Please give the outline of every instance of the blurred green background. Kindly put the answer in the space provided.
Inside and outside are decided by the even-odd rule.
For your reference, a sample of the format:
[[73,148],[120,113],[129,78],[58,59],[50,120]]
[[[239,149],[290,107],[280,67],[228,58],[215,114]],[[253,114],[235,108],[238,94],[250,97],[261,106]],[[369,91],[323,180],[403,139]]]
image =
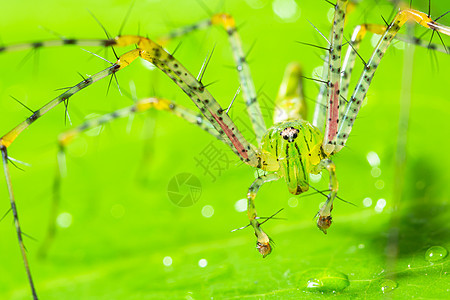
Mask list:
[[[305,197],[289,195],[283,180],[263,186],[257,198],[259,216],[268,216],[285,207],[280,216],[288,220],[273,220],[263,226],[277,246],[271,255],[263,260],[255,249],[255,239],[250,229],[229,233],[233,229],[247,224],[247,214],[237,210],[254,178],[254,170],[240,162],[227,147],[194,126],[162,111],[136,115],[131,130],[127,131],[128,119],[122,119],[85,133],[69,147],[67,157],[68,175],[63,181],[58,233],[45,261],[37,258],[37,252],[45,235],[51,203],[53,180],[56,168],[57,135],[65,129],[63,105],[56,108],[21,135],[9,150],[10,156],[33,165],[23,171],[12,168],[12,178],[23,231],[37,240],[24,238],[38,293],[42,299],[137,299],[323,298],[444,298],[449,296],[449,257],[433,262],[424,259],[430,246],[450,247],[448,192],[450,162],[446,152],[449,148],[447,121],[450,117],[448,90],[450,62],[448,55],[414,47],[413,79],[404,196],[398,210],[394,212],[395,157],[403,62],[404,44],[399,43],[389,49],[377,72],[346,148],[335,157],[340,187],[339,195],[358,206],[336,201],[333,213],[334,222],[327,236],[320,233],[312,219],[324,198],[319,195]],[[293,60],[301,62],[306,76],[312,76],[315,68],[321,65],[320,50],[295,43],[301,41],[327,46],[325,42],[308,23],[307,19],[327,35],[329,28],[330,5],[324,1],[249,0],[245,1],[204,1],[212,12],[227,11],[236,18],[245,50],[253,48],[248,58],[257,90],[261,92],[267,124],[271,122],[271,101],[275,96],[286,65]],[[14,96],[34,110],[61,93],[55,89],[71,86],[80,81],[79,71],[84,77],[106,68],[105,62],[74,46],[48,49],[2,54],[0,81],[0,127],[3,134],[29,116],[29,112],[9,97]],[[2,3],[0,37],[4,45],[56,38],[46,28],[68,38],[103,38],[104,34],[86,9],[90,10],[113,35],[117,34],[131,1],[81,1],[21,1]],[[208,87],[222,106],[227,106],[239,85],[226,35],[220,28],[212,28],[171,42],[166,46],[171,52],[182,41],[176,56],[193,74],[197,74],[207,53],[215,46],[215,51],[204,78],[205,83],[217,82]],[[197,1],[154,1],[136,1],[123,33],[159,37],[172,29],[206,19],[208,14]],[[30,294],[10,213],[0,224],[0,299],[28,299]],[[131,105],[133,101],[119,93],[114,83],[107,94],[108,78],[71,97],[69,109],[73,124],[81,124],[85,119]],[[154,96],[166,97],[192,108],[190,100],[163,74],[138,61],[117,74],[122,89],[128,91],[133,80],[139,98]],[[188,207],[178,207],[169,200],[167,190],[170,180],[179,173],[193,173],[201,182],[202,192],[198,202]],[[363,1],[350,17],[345,33],[348,38],[356,23],[383,23],[380,15],[389,18],[393,7],[386,1]],[[214,178],[200,167],[196,161],[209,146],[218,149],[223,163],[220,169],[210,168]],[[230,114],[242,129],[249,126],[240,95]],[[6,185],[3,178],[0,187],[0,214],[7,213],[9,206]],[[448,10],[448,2],[432,1],[432,16],[437,17]],[[305,95],[314,99],[318,91],[317,83],[305,82]],[[367,60],[373,48],[369,36],[361,48],[361,55]],[[381,163],[374,170],[367,158],[369,151],[377,154]],[[114,61],[113,52],[91,47],[90,50]],[[414,1],[413,7],[427,12],[428,1]],[[358,60],[353,75],[354,83],[361,72],[362,65]],[[316,187],[326,189],[328,180],[325,173]],[[323,288],[306,288],[315,284],[310,279],[322,280]],[[385,253],[393,248],[399,252],[393,258]],[[397,227],[397,242],[388,241]],[[450,24],[449,16],[444,16],[439,22]],[[416,27],[416,36],[425,31]],[[250,130],[242,131],[251,140]]]

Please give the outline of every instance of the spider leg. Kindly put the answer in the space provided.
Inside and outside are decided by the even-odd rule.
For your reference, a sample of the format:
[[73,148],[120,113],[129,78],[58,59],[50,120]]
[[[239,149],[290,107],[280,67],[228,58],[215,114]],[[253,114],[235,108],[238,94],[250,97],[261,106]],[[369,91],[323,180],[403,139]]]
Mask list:
[[[343,1],[338,1],[335,7],[335,12],[333,22],[333,26],[330,33],[330,39],[334,40],[334,49],[328,40],[329,45],[330,49],[326,54],[322,68],[321,80],[326,80],[326,78],[330,79],[329,73],[331,69],[330,58],[332,50],[336,53],[341,51],[341,46],[336,43],[339,38],[341,39],[343,38],[338,36],[342,34],[341,29],[346,21],[344,12],[343,16],[340,12],[346,11],[346,13],[350,13],[354,7],[353,2],[348,5]],[[326,117],[328,113],[327,96],[328,91],[329,87],[331,81],[328,80],[328,85],[321,85],[319,93],[317,97],[313,118],[312,124],[323,132],[326,124]],[[340,58],[336,60],[336,55],[334,60],[340,62]],[[339,13],[337,12],[339,7]],[[338,23],[337,20],[341,20]],[[339,73],[340,71],[340,65],[339,67]]]
[[64,46],[68,46],[72,45],[82,47],[106,47],[110,46],[113,40],[105,39],[69,39],[63,38],[65,39],[51,40],[39,41],[31,43],[26,43],[16,44],[5,46],[0,47],[0,53],[4,53],[11,52],[28,50],[32,49],[35,50],[43,48],[57,47]]
[[340,85],[341,87],[340,95],[339,114],[339,120],[343,119],[345,112],[346,103],[352,71],[353,70],[360,45],[365,36],[368,31],[373,33],[380,34],[380,35],[384,32],[383,28],[386,28],[382,25],[374,24],[363,24],[355,27],[352,34],[349,47],[347,49],[342,66],[341,79]]
[[366,94],[372,80],[375,72],[384,54],[395,36],[401,27],[408,21],[414,21],[423,27],[428,28],[447,35],[450,35],[450,27],[439,24],[435,22],[426,14],[412,9],[407,9],[399,12],[391,23],[382,35],[369,60],[345,109],[345,115],[339,125],[339,129],[337,137],[337,145],[333,152],[336,153],[340,151],[344,146],[351,131],[352,127]]
[[202,21],[192,25],[182,27],[173,31],[168,35],[158,40],[164,43],[171,39],[185,35],[195,30],[204,29],[216,25],[223,27],[227,33],[233,56],[239,76],[239,80],[246,105],[248,113],[258,144],[266,131],[266,127],[257,98],[257,95],[249,67],[239,34],[238,33],[234,18],[230,15],[225,13],[214,14],[210,19]]
[[278,180],[280,177],[276,174],[268,174],[260,177],[255,180],[250,187],[248,191],[247,197],[248,201],[247,212],[250,223],[254,230],[255,235],[257,238],[257,249],[264,257],[270,254],[271,252],[270,238],[268,236],[262,229],[258,220],[255,203],[255,200],[257,193],[263,184],[271,181]]
[[332,221],[331,212],[333,208],[333,202],[337,195],[338,187],[338,183],[335,170],[336,169],[335,165],[332,161],[328,159],[324,159],[316,166],[314,172],[319,173],[322,169],[326,169],[329,174],[329,188],[330,192],[324,205],[320,209],[316,216],[318,216],[317,225],[320,230],[326,234],[328,229],[331,225]]
[[47,233],[39,250],[39,257],[45,257],[54,239],[56,232],[56,226],[55,221],[58,213],[61,196],[61,184],[62,178],[66,176],[65,152],[67,146],[79,135],[88,130],[102,125],[111,122],[116,119],[126,117],[135,113],[144,112],[153,109],[158,110],[167,111],[179,117],[184,119],[190,123],[196,125],[220,140],[222,139],[216,129],[207,121],[206,122],[203,116],[170,100],[155,98],[148,98],[137,101],[134,105],[112,112],[91,120],[89,120],[80,125],[61,134],[58,139],[58,167],[56,171],[53,186],[53,194],[52,203],[48,225]]
[[[350,79],[355,62],[358,50],[362,41],[368,32],[381,35],[386,31],[387,27],[383,25],[375,24],[362,24],[355,27],[350,41],[351,45],[347,48],[342,67],[341,83],[340,102],[341,100],[339,111],[339,120],[342,120],[344,116],[346,105],[345,101],[348,95]],[[426,47],[441,52],[446,53],[446,50],[443,45],[431,43],[422,44],[422,40],[417,38],[406,36],[408,35],[396,35],[395,38],[401,41],[419,46]]]
[[8,189],[10,201],[11,209],[14,218],[14,222],[21,252],[22,258],[26,271],[29,283],[33,297],[33,299],[37,300],[38,299],[35,287],[33,281],[26,253],[26,249],[24,245],[23,238],[23,233],[20,226],[17,208],[12,186],[10,174],[9,170],[8,161],[7,147],[3,145],[0,145],[0,149],[2,157],[4,172]]
[[328,62],[329,62],[328,74],[327,101],[326,123],[325,128],[323,144],[323,151],[329,156],[333,151],[335,144],[339,121],[340,87],[341,63],[341,53],[344,23],[345,19],[347,0],[338,0],[335,7],[335,13],[334,18]]
[[16,138],[27,128],[37,120],[60,103],[65,101],[76,93],[101,79],[117,72],[126,67],[137,58],[140,57],[152,63],[169,76],[193,101],[218,132],[224,142],[239,156],[241,160],[250,165],[256,167],[261,167],[261,160],[259,156],[238,130],[229,117],[217,102],[202,84],[195,79],[172,55],[168,53],[160,46],[149,39],[138,36],[121,36],[112,40],[108,40],[108,45],[125,46],[137,44],[138,48],[130,51],[120,56],[116,63],[102,71],[95,74],[72,87],[46,104],[41,108],[33,113],[29,118],[19,124],[6,134],[0,138],[0,147],[3,159],[4,172],[8,188],[11,205],[15,218],[16,229],[18,236],[19,244],[22,250],[22,258],[26,268],[29,281],[32,292],[35,299],[37,298],[22,239],[21,229],[18,222],[18,218],[8,165],[7,149]]

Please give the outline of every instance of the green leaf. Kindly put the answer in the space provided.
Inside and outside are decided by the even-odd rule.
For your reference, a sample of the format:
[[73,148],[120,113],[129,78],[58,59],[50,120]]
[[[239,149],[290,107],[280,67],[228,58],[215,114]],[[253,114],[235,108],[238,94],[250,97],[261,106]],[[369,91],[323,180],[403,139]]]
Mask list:
[[[129,134],[125,118],[79,136],[67,149],[67,177],[63,178],[57,232],[45,259],[38,259],[37,254],[46,234],[53,193],[52,187],[56,169],[57,135],[70,126],[64,126],[64,106],[58,107],[24,132],[9,149],[10,156],[32,164],[23,172],[12,167],[11,174],[23,232],[36,239],[24,238],[37,291],[41,299],[291,299],[333,297],[342,299],[417,298],[444,299],[449,295],[449,257],[443,249],[450,250],[449,199],[450,166],[448,133],[450,114],[448,92],[450,61],[448,55],[433,52],[415,47],[405,182],[400,203],[394,194],[397,183],[395,159],[403,58],[402,42],[390,48],[380,64],[349,140],[348,147],[334,157],[339,181],[339,195],[357,207],[336,200],[333,212],[333,223],[326,236],[316,228],[314,216],[325,198],[318,194],[308,197],[290,195],[283,180],[265,185],[256,198],[258,214],[264,218],[285,207],[278,217],[288,220],[270,220],[262,226],[275,242],[273,253],[263,259],[255,249],[256,238],[250,228],[229,232],[248,223],[246,212],[238,211],[255,176],[253,169],[241,163],[227,147],[199,129],[173,116],[158,111],[136,115]],[[248,58],[266,121],[270,123],[274,100],[286,65],[291,61],[300,60],[306,76],[311,77],[322,63],[319,50],[295,42],[327,44],[305,20],[310,19],[326,36],[330,25],[326,15],[331,6],[324,1],[297,1],[301,14],[294,23],[282,22],[272,9],[277,1],[229,1],[223,9],[236,17],[245,50],[257,41]],[[77,72],[85,76],[105,68],[105,63],[74,46],[40,50],[38,63],[24,59],[28,52],[2,53],[0,81],[0,128],[4,134],[28,116],[29,112],[9,98],[10,94],[34,110],[58,95],[55,89],[73,85],[81,80]],[[36,27],[41,24],[69,38],[103,38],[103,32],[84,8],[89,8],[113,35],[119,27],[129,5],[128,1],[76,1],[63,7],[57,1],[2,3],[2,41],[7,45],[18,42],[43,40],[53,37]],[[239,84],[233,63],[226,35],[220,29],[210,29],[170,43],[166,47],[171,51],[182,41],[176,56],[193,74],[197,73],[207,53],[216,45],[215,51],[204,77],[204,83],[219,81],[208,88],[224,108],[228,106]],[[196,1],[136,2],[123,33],[135,34],[140,23],[140,34],[156,37],[180,25],[188,25],[208,17]],[[0,224],[0,299],[32,299],[10,212]],[[161,96],[195,109],[189,99],[162,73],[136,62],[117,74],[122,90],[129,91],[130,80],[134,81],[138,97]],[[106,97],[107,79],[70,98],[69,111],[73,124],[78,125],[90,114],[99,115],[131,105],[132,101],[118,92],[113,82]],[[176,206],[169,198],[168,191],[171,180],[180,173],[194,174],[201,183],[201,193],[196,203],[186,207]],[[383,23],[378,14],[388,17],[393,6],[375,6],[374,1],[364,1],[350,15],[345,34],[349,36],[353,27],[363,22]],[[243,100],[239,95],[229,114],[246,137],[252,138]],[[219,159],[205,171],[198,162],[211,147]],[[2,178],[0,186],[0,215],[9,209],[6,185]],[[432,1],[432,17],[448,10],[447,1]],[[366,158],[369,152],[376,152],[381,162],[375,171]],[[318,90],[313,82],[306,82],[305,94],[314,100]],[[359,53],[367,60],[372,50],[369,37]],[[319,189],[328,189],[328,176],[325,171],[319,182],[312,184]],[[412,4],[417,10],[428,11],[428,1]],[[362,66],[356,65],[352,83],[357,81]],[[215,12],[216,3],[204,2]],[[131,49],[115,49],[119,55]],[[266,4],[260,9],[251,8],[258,4]],[[309,101],[311,118],[314,103]],[[193,192],[182,186],[180,192]],[[440,22],[450,24],[443,17]],[[116,59],[109,53],[108,60]]]

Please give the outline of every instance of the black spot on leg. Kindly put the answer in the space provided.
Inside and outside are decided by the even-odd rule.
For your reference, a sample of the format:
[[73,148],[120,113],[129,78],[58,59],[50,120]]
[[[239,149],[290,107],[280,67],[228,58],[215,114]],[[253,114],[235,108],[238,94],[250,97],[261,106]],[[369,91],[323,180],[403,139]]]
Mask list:
[[393,24],[391,28],[395,31],[398,31],[400,29],[399,22],[395,22],[397,23]]
[[[103,42],[103,46],[106,47],[108,47],[116,44],[116,41],[114,40],[104,40]],[[68,40],[66,41],[70,41],[72,40]]]
[[[63,42],[64,45],[73,45],[77,43],[77,40],[73,39],[64,39]],[[108,39],[107,41],[109,41]]]
[[153,48],[155,57],[159,58],[161,56],[161,52],[159,48]]
[[90,123],[88,122],[86,122],[84,123],[77,128],[81,131],[83,131],[89,128]]
[[227,33],[229,36],[233,35],[236,30],[236,28],[234,27],[229,29],[228,28]]
[[[87,78],[78,84],[77,83],[77,87],[79,87],[81,89],[93,83],[93,79],[90,77],[88,78]],[[112,71],[111,74],[113,73]]]
[[34,44],[33,42],[31,46],[35,49],[39,48],[43,46],[43,43],[41,42],[35,42]]
[[31,124],[38,119],[41,115],[40,111],[37,111],[32,114],[34,115],[32,115],[28,118],[26,122],[28,123],[26,124]]
[[120,65],[116,64],[111,68],[111,74],[115,73],[120,69]]

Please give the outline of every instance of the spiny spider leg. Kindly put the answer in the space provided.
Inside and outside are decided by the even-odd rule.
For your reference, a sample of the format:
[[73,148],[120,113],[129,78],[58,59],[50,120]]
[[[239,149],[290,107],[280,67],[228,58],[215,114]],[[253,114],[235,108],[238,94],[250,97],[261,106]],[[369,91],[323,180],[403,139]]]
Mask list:
[[[339,120],[341,121],[346,109],[346,103],[348,92],[348,86],[355,61],[355,60],[360,43],[368,31],[377,34],[382,35],[387,30],[387,26],[376,24],[362,24],[355,27],[350,42],[353,45],[348,47],[342,66],[339,99]],[[325,94],[327,91],[327,85],[321,85],[317,98],[312,124],[322,131],[325,125],[326,107]],[[448,51],[449,46],[428,42],[425,42],[419,38],[411,37],[406,35],[398,34],[394,38],[401,41],[445,53],[449,54]],[[329,50],[325,56],[322,70],[321,79],[328,78],[329,60]],[[346,9],[347,14],[352,11],[353,3],[350,2]],[[344,19],[344,25],[346,22]]]
[[218,132],[224,142],[239,156],[241,160],[250,165],[256,167],[261,167],[260,158],[238,130],[235,125],[217,102],[202,84],[196,80],[194,76],[187,71],[173,56],[168,53],[160,46],[149,39],[138,36],[130,36],[117,37],[113,40],[108,40],[107,45],[125,46],[137,44],[138,48],[121,55],[115,64],[108,68],[95,74],[69,89],[64,93],[54,99],[32,114],[31,116],[0,138],[0,150],[2,151],[4,170],[7,181],[11,206],[14,213],[16,228],[24,262],[28,276],[31,290],[35,299],[37,298],[21,236],[22,236],[14,199],[7,161],[7,149],[20,133],[53,108],[60,103],[65,101],[79,91],[99,80],[113,74],[126,67],[137,58],[140,57],[152,63],[165,73],[188,95],[204,115],[213,125]]
[[256,167],[260,166],[260,160],[250,144],[246,140],[239,131],[224,110],[211,95],[202,83],[198,82],[194,76],[170,54],[166,52],[163,48],[148,38],[144,38],[139,36],[128,35],[115,38],[115,45],[120,46],[125,46],[137,44],[138,48],[127,53],[121,56],[119,62],[124,56],[124,63],[129,64],[139,56],[152,63],[165,73],[187,94],[202,113],[213,125],[230,148],[239,156],[241,160],[250,165]]
[[196,125],[221,141],[221,138],[216,129],[201,115],[172,101],[158,98],[146,98],[138,101],[133,105],[104,115],[94,119],[89,120],[74,128],[60,134],[58,138],[58,165],[54,179],[52,204],[49,219],[47,233],[39,250],[39,257],[45,257],[56,233],[56,225],[55,221],[58,213],[61,196],[61,182],[67,173],[66,168],[65,157],[66,147],[77,137],[87,130],[97,127],[117,119],[126,117],[136,113],[148,111],[152,109],[164,111],[167,111],[179,117],[184,119],[190,123]]
[[6,134],[0,138],[0,146],[8,148],[15,139],[27,128],[37,120],[60,103],[65,101],[76,93],[87,87],[92,84],[116,72],[120,69],[120,64],[115,64],[110,67],[99,72],[86,79],[74,86],[70,88],[65,92],[49,102],[42,107],[36,111],[29,117],[24,121],[19,124],[11,130]]
[[[362,24],[355,27],[353,31],[351,39],[349,42],[351,46],[347,48],[347,49],[342,66],[341,87],[340,97],[347,99],[349,89],[349,85],[352,71],[354,66],[358,50],[362,41],[368,32],[380,35],[380,36],[387,30],[387,26],[376,24]],[[431,44],[422,44],[422,41],[419,39],[406,36],[396,36],[397,39],[414,45],[428,48],[433,49],[440,52],[446,53],[445,49],[443,45],[430,43]],[[340,105],[339,114],[339,119],[342,120],[344,116],[346,107]]]
[[372,80],[375,72],[383,56],[397,32],[408,21],[414,21],[423,27],[428,28],[447,35],[450,35],[450,27],[439,24],[433,21],[427,14],[411,9],[399,11],[389,26],[382,35],[369,60],[346,107],[345,115],[342,121],[339,125],[339,131],[337,137],[337,145],[333,150],[335,154],[340,151],[344,146],[351,131],[352,127],[366,94]]
[[9,169],[8,160],[7,147],[3,145],[0,145],[0,149],[2,157],[4,173],[5,175],[10,200],[11,210],[13,214],[16,231],[19,243],[20,250],[26,271],[33,298],[33,299],[37,300],[38,299],[35,287],[33,281],[26,253],[26,248],[25,248],[22,236],[23,234],[19,221],[18,213],[14,196],[11,179]]
[[248,191],[247,198],[248,199],[247,212],[250,223],[254,230],[257,241],[256,247],[263,257],[265,257],[271,253],[270,239],[266,233],[262,230],[257,219],[257,215],[255,203],[255,199],[258,192],[262,185],[268,182],[277,180],[281,177],[279,177],[276,173],[264,175],[258,178],[253,182]]
[[333,208],[333,202],[337,195],[338,189],[338,183],[336,173],[336,169],[335,165],[332,161],[328,159],[324,159],[317,165],[315,169],[315,173],[318,173],[325,169],[329,172],[329,186],[330,194],[328,195],[326,203],[320,209],[316,216],[318,216],[317,225],[320,230],[326,234],[328,229],[331,225],[332,220],[331,216],[331,212]]
[[[322,85],[318,94],[312,123],[313,125],[323,132],[328,123],[326,120],[327,116],[332,113],[329,108],[327,100],[330,96],[331,81],[330,74],[334,72],[333,79],[337,80],[337,77],[340,76],[340,59],[336,58],[339,52],[339,58],[342,46],[342,43],[338,44],[338,40],[342,41],[342,31],[345,21],[345,15],[348,11],[346,10],[351,10],[351,6],[347,6],[347,1],[338,1],[335,6],[335,11],[333,21],[333,25],[330,34],[330,38],[332,42],[328,41],[330,47],[325,56],[321,76],[322,79],[328,78],[328,85]],[[341,106],[343,102],[342,98],[339,97],[338,102],[334,106]],[[335,110],[332,114],[335,115]],[[339,85],[337,85],[338,89]]]
[[2,153],[5,178],[9,193],[9,196],[14,217],[15,224],[22,255],[22,259],[24,263],[33,297],[34,299],[38,299],[28,263],[27,257],[23,243],[22,236],[22,231],[18,219],[18,215],[9,171],[7,149],[18,136],[22,132],[37,120],[57,105],[65,101],[76,93],[97,81],[112,74],[118,70],[120,66],[116,64],[89,77],[71,88],[64,93],[49,102],[40,109],[35,112],[28,118],[19,124],[5,135],[0,138],[0,149]]
[[348,0],[338,0],[336,4],[333,24],[332,35],[330,43],[329,58],[327,97],[327,103],[326,122],[324,134],[323,147],[324,152],[328,155],[330,155],[334,147],[335,137],[337,135],[339,122],[339,105],[341,101],[340,94],[341,59],[341,54],[344,24],[347,4]]
[[227,34],[238,73],[243,95],[247,108],[247,110],[258,144],[266,131],[266,127],[257,98],[257,95],[246,56],[243,50],[241,39],[238,33],[234,18],[230,14],[222,13],[214,14],[210,19],[199,22],[192,25],[185,26],[174,30],[165,37],[158,40],[163,44],[170,40],[187,34],[193,31],[207,28],[216,25],[223,27]]

